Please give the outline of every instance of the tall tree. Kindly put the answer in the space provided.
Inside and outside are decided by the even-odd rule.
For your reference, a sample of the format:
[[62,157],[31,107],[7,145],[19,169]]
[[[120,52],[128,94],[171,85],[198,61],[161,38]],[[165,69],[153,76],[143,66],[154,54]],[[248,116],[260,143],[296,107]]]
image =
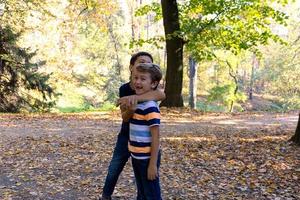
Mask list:
[[165,32],[166,41],[167,59],[166,86],[165,87],[166,99],[160,104],[161,106],[172,107],[182,107],[183,105],[182,91],[183,69],[183,40],[180,36],[179,12],[178,11],[177,0],[161,0],[162,9],[163,21]]
[[[206,0],[202,1],[194,0],[186,1],[180,3],[180,20],[178,17],[178,6],[176,0],[162,0],[161,3],[166,40],[167,52],[166,99],[161,105],[170,106],[182,106],[182,95],[181,97],[182,83],[182,48],[185,43],[186,49],[190,54],[195,55],[195,59],[201,62],[212,59],[214,52],[218,50],[230,51],[237,55],[244,50],[250,50],[255,52],[259,44],[266,45],[271,38],[275,41],[282,41],[279,37],[273,33],[270,27],[270,21],[284,25],[287,18],[287,15],[277,9],[267,1],[240,1],[226,0],[216,1]],[[287,2],[283,0],[276,3],[284,4]]]
[[37,111],[38,110],[48,110],[52,106],[54,102],[50,100],[52,94],[54,94],[52,87],[46,83],[50,76],[48,75],[38,72],[39,67],[44,63],[34,63],[30,62],[31,59],[36,53],[28,53],[28,49],[21,48],[15,44],[20,35],[13,33],[10,27],[6,27],[4,28],[0,27],[0,112],[17,112],[21,110]]

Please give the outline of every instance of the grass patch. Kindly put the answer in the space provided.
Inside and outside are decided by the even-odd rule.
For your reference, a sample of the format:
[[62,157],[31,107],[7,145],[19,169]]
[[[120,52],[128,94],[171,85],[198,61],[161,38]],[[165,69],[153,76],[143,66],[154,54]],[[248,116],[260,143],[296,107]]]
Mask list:
[[58,112],[65,113],[74,113],[87,112],[104,111],[109,111],[116,110],[117,108],[114,104],[107,102],[105,102],[101,107],[97,108],[94,107],[90,105],[77,106],[61,107],[57,107]]
[[224,112],[226,111],[226,107],[224,106],[218,105],[208,104],[205,102],[197,102],[196,107],[196,109],[198,109],[202,111],[209,112]]

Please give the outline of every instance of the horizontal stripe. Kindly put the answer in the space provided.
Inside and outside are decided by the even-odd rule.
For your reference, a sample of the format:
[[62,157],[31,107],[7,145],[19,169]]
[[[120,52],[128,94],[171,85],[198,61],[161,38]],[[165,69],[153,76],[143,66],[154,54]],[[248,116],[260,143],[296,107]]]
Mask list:
[[133,158],[141,160],[148,159],[151,157],[149,156],[137,156],[132,153],[131,155]]
[[148,127],[148,130],[144,131],[134,130],[130,129],[130,135],[134,136],[147,137],[151,137],[150,129]]
[[149,131],[149,126],[147,125],[140,125],[130,124],[130,128],[131,130],[144,131]]
[[152,112],[150,113],[149,113],[145,115],[143,115],[135,113],[132,118],[138,120],[144,120],[148,121],[152,119],[159,119],[161,118],[160,113]]
[[158,107],[158,103],[154,101],[146,101],[141,103],[140,102],[137,106],[137,109],[142,109],[143,110],[147,109],[151,107]]
[[152,141],[152,138],[150,137],[142,137],[134,136],[130,135],[129,138],[130,136],[130,141],[141,142],[147,143]]
[[156,107],[149,107],[151,108],[143,109],[137,108],[135,111],[135,113],[143,115],[147,115],[146,114],[154,112],[155,113],[160,113],[159,109]]
[[158,126],[160,126],[160,124],[154,124],[156,123],[149,125],[149,127]]
[[131,146],[129,143],[128,147],[129,151],[133,153],[150,153],[151,151],[151,147],[137,147]]
[[140,126],[138,125],[144,126],[148,126],[148,127],[154,124],[160,124],[160,119],[153,119],[148,121],[142,120],[131,119],[130,121],[130,125],[133,124],[137,125]]
[[130,153],[132,154],[137,157],[138,156],[140,157],[149,156],[150,158],[151,154],[151,153]]
[[158,125],[160,124],[160,119],[152,119],[148,121],[148,125],[151,126],[155,124]]
[[145,125],[148,126],[148,121],[142,120],[138,120],[131,118],[130,120],[130,124],[133,124],[145,126]]
[[131,146],[138,147],[151,147],[151,142],[141,142],[129,141],[129,143]]

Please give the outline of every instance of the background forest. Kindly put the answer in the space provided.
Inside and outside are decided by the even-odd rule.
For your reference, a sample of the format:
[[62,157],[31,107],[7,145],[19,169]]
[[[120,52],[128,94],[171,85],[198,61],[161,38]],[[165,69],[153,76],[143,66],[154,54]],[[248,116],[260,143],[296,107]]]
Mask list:
[[[153,0],[120,0],[116,1],[104,0],[0,0],[0,112],[38,111],[69,112],[106,109],[113,109],[118,95],[118,87],[129,80],[129,61],[132,54],[140,50],[152,52],[155,62],[161,66],[165,74],[168,66],[163,15],[160,1]],[[183,80],[180,86],[185,106],[207,111],[245,111],[249,110],[280,111],[300,109],[300,22],[300,1],[200,1],[177,1],[180,26],[180,30],[166,37],[178,37],[183,40]],[[177,74],[176,70],[170,69],[171,73]]]
[[[84,200],[97,199],[101,196],[107,171],[122,122],[116,103],[120,85],[129,80],[129,62],[131,55],[138,51],[148,51],[153,55],[155,63],[161,66],[164,76],[163,81],[166,97],[161,103],[161,116],[160,140],[163,154],[160,172],[163,199],[177,200],[222,199],[300,199],[300,161],[299,157],[300,129],[300,0],[116,0],[0,0],[0,199],[56,199],[60,200],[79,199]],[[127,162],[114,191],[112,199],[133,200],[137,194],[131,162]]]

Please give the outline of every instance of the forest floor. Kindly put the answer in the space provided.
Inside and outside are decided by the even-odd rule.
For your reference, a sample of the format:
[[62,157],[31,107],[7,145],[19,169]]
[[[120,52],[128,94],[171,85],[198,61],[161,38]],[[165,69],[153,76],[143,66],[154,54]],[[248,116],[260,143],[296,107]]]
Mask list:
[[[172,110],[162,109],[161,144],[163,153],[160,173],[163,199],[181,200],[216,199],[266,199],[285,200],[300,199],[300,148],[287,141],[294,133],[298,117],[298,112],[283,113],[252,113],[230,114],[204,113],[186,110]],[[85,114],[66,114],[62,115],[54,114],[26,115],[0,114],[0,200],[9,200],[40,199],[50,200],[97,199],[100,194],[121,122],[119,118],[119,113],[116,111]],[[119,179],[113,199],[123,200],[133,200],[135,196],[135,182],[129,161]]]

